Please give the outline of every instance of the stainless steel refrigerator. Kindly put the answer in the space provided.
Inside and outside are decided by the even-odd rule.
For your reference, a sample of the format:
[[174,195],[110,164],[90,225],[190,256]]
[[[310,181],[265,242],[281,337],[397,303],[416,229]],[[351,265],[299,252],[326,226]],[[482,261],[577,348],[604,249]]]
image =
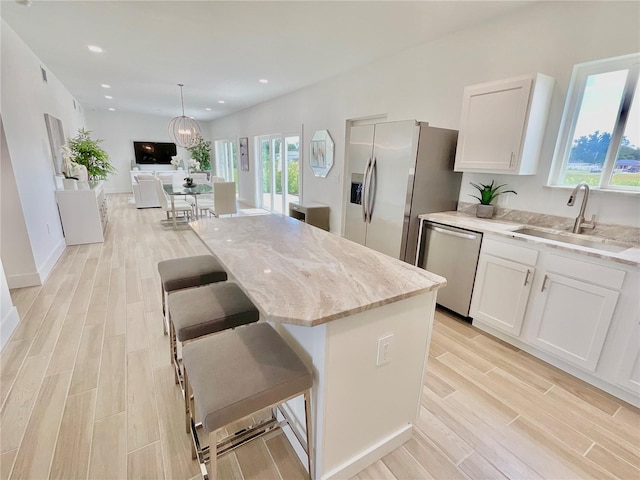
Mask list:
[[345,234],[347,238],[386,254],[413,264],[415,260],[419,226],[418,214],[456,210],[462,174],[453,171],[453,165],[458,131],[431,127],[426,122],[406,121],[351,126],[347,157],[349,188],[345,216]]

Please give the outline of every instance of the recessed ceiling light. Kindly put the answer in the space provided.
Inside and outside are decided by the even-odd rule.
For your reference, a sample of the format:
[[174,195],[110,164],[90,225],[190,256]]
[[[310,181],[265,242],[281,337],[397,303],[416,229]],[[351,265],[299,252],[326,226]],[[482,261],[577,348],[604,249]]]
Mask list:
[[226,102],[223,100],[219,100],[218,102],[219,104],[223,104]]
[[208,108],[205,108],[206,111],[210,111],[213,109],[206,107]]
[[108,95],[105,95],[105,98],[108,99],[113,99],[113,97]]
[[87,46],[90,51],[96,53],[102,53],[103,51],[103,49],[101,47],[93,45],[89,45]]
[[107,89],[111,88],[111,86],[107,84],[101,84],[101,87]]
[[269,82],[268,79],[260,79],[259,82],[265,84],[267,84]]
[[110,108],[107,110],[111,111],[115,111],[115,108]]

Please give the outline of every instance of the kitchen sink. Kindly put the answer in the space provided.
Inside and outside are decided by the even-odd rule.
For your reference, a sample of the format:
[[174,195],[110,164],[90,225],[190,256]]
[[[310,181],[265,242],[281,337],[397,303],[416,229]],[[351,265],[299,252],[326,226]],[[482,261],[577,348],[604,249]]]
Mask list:
[[621,252],[633,247],[630,245],[608,242],[604,240],[599,240],[591,238],[582,237],[576,234],[564,233],[555,233],[550,231],[532,228],[530,227],[522,227],[512,231],[514,233],[552,240],[560,242],[602,250],[610,252]]

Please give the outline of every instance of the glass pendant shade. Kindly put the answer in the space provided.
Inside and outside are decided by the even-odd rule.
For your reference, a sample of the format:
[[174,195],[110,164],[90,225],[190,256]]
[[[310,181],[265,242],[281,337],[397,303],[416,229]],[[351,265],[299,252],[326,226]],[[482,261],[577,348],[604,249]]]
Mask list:
[[184,148],[188,148],[192,146],[197,142],[197,138],[202,134],[199,125],[195,120],[184,115],[184,105],[182,91],[183,84],[178,84],[181,91],[181,97],[182,115],[174,118],[169,122],[168,133],[171,140],[177,145]]

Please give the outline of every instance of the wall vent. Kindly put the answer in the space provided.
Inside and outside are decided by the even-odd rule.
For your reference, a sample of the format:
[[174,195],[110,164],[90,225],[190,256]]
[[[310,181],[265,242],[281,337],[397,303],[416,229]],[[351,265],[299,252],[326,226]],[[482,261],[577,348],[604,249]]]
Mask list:
[[74,98],[73,101],[73,106],[75,111],[77,109],[76,104],[76,102]]
[[42,81],[45,83],[48,83],[47,75],[47,71],[42,67],[41,68]]

